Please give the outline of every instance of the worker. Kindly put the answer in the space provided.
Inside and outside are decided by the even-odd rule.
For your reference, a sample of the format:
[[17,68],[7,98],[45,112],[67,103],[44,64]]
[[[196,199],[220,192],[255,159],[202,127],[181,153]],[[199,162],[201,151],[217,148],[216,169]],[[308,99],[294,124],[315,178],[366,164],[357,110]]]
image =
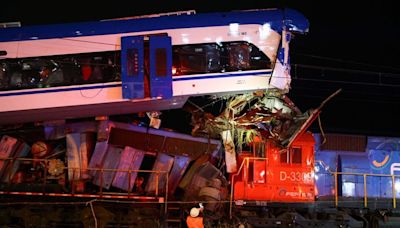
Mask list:
[[190,215],[188,215],[186,221],[188,228],[204,228],[203,218],[204,217],[200,216],[200,212],[202,212],[203,208],[201,204],[200,207],[200,208],[193,207],[190,211]]

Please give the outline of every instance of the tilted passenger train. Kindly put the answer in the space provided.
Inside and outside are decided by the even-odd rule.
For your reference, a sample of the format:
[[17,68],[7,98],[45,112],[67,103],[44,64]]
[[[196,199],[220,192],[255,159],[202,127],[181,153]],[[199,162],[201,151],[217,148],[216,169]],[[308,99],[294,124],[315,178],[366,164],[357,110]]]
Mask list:
[[238,93],[275,88],[286,91],[290,85],[289,62],[289,44],[292,33],[306,33],[309,27],[307,19],[297,11],[289,9],[268,9],[218,13],[195,14],[191,11],[91,22],[0,29],[0,124],[5,124],[77,118],[104,115],[110,115],[179,108],[183,106],[188,97],[210,94]]

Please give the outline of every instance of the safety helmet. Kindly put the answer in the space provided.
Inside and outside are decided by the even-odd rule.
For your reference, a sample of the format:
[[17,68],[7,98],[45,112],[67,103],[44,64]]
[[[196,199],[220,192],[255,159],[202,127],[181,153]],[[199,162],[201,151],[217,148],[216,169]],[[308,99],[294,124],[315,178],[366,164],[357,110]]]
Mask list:
[[190,211],[190,216],[193,217],[197,217],[199,215],[200,211],[200,209],[193,207]]

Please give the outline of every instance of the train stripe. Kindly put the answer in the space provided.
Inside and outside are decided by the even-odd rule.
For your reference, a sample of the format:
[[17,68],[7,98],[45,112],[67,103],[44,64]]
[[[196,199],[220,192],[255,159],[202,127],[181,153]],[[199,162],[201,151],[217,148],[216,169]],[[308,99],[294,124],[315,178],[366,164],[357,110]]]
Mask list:
[[241,76],[251,76],[260,75],[269,76],[271,75],[271,71],[267,72],[263,71],[264,72],[253,72],[249,74],[250,73],[241,73],[243,72],[237,73],[230,73],[226,74],[210,75],[199,76],[185,77],[181,77],[173,78],[173,81],[177,81],[194,80],[201,79],[220,78],[230,77]]
[[92,85],[85,86],[87,85],[79,85],[78,87],[74,86],[75,87],[49,89],[44,90],[42,89],[34,89],[27,91],[10,92],[0,93],[0,97],[11,96],[25,95],[40,94],[47,93],[62,92],[71,91],[82,90],[99,89],[116,87],[120,87],[122,83],[112,83],[114,84]]
[[[27,95],[38,94],[51,93],[62,92],[82,90],[100,89],[107,88],[120,87],[122,82],[114,82],[112,83],[104,83],[100,85],[99,84],[89,85],[83,85],[63,87],[62,88],[58,87],[52,88],[32,89],[21,91],[13,91],[7,92],[9,91],[0,92],[0,97],[12,96]],[[267,71],[252,72],[248,72],[230,73],[205,75],[199,76],[200,75],[174,77],[172,81],[200,80],[205,79],[219,78],[234,77],[249,76],[253,76],[258,75],[267,77],[271,75],[271,70]]]

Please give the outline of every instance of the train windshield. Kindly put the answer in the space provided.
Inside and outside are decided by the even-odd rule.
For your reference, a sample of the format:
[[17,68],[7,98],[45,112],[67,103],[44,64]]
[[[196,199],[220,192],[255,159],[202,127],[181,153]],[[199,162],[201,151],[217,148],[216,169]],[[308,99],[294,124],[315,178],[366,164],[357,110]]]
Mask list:
[[175,46],[173,49],[173,55],[174,75],[183,75],[209,73],[249,70],[270,69],[271,65],[270,59],[261,51],[255,46],[246,42],[225,42],[227,43],[215,44],[207,44],[187,45]]

